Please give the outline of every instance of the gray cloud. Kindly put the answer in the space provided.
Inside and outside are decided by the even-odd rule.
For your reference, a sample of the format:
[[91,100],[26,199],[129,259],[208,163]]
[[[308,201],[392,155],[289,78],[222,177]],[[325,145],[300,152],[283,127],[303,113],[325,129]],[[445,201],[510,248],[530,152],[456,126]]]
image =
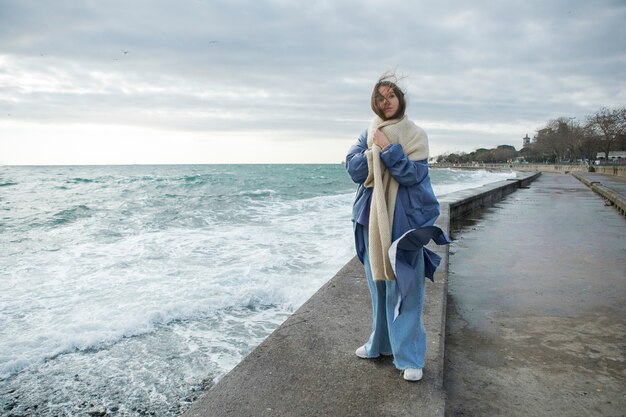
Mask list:
[[519,147],[520,138],[551,118],[561,116],[583,117],[601,106],[623,105],[626,101],[626,5],[619,1],[580,2],[562,1],[509,1],[505,2],[403,1],[212,1],[208,0],[108,2],[5,0],[0,2],[0,119],[9,113],[13,121],[55,123],[104,123],[206,132],[231,130],[295,132],[318,135],[323,138],[353,138],[365,128],[370,117],[369,98],[371,85],[384,70],[396,68],[409,76],[403,81],[410,98],[409,114],[444,148],[468,150],[508,143]]

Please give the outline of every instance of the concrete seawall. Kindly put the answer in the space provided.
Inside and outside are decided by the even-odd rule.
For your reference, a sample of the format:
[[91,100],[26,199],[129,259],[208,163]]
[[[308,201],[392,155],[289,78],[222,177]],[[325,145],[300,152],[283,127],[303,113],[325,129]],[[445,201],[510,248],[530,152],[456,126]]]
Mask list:
[[508,180],[491,183],[478,188],[463,190],[442,196],[439,200],[442,206],[446,204],[449,206],[450,217],[450,221],[455,221],[472,212],[489,206],[522,187],[526,187],[542,173],[536,172],[535,173],[523,174],[517,178]]
[[[445,394],[443,390],[443,362],[448,274],[448,247],[432,246],[443,258],[435,277],[435,283],[427,282],[424,318],[428,341],[428,351],[423,381],[416,383],[406,383],[387,357],[374,360],[361,360],[354,355],[354,350],[365,342],[369,334],[371,322],[370,298],[362,266],[355,257],[228,374],[194,403],[184,416],[361,416],[365,415],[388,416],[443,416],[445,411]],[[521,187],[526,187],[541,173],[522,173],[517,178],[450,194],[440,197],[442,211],[437,224],[448,233],[451,223],[467,213],[490,205]]]
[[[620,190],[626,190],[626,178],[622,177],[615,177],[611,178],[599,175],[578,173],[572,173],[572,175],[602,197],[609,203],[615,207],[622,215],[626,215],[626,199]],[[602,182],[610,182],[610,187],[605,186]]]

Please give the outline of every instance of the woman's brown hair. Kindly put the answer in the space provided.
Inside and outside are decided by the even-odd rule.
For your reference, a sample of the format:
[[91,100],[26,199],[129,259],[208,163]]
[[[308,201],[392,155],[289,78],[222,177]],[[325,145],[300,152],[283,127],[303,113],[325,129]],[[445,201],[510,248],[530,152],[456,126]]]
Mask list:
[[379,91],[379,87],[387,87],[391,88],[396,96],[398,97],[399,103],[398,111],[389,119],[399,118],[404,115],[406,108],[406,102],[404,92],[397,86],[396,82],[390,80],[390,78],[395,80],[395,76],[391,76],[386,74],[378,80],[373,89],[371,96],[371,107],[375,114],[379,116],[381,119],[386,120],[383,112],[377,107],[377,100],[381,95]]

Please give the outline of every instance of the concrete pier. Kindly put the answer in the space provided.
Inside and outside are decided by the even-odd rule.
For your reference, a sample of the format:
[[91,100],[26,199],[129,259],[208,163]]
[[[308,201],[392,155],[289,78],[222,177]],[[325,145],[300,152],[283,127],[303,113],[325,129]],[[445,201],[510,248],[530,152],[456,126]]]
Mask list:
[[[365,415],[388,416],[444,415],[444,406],[442,384],[442,349],[432,344],[424,381],[417,386],[402,380],[400,372],[395,370],[389,358],[377,360],[361,360],[354,355],[354,350],[366,340],[370,329],[369,295],[361,264],[355,258],[223,379],[194,404],[184,416],[361,416]],[[421,414],[406,404],[418,405],[425,412]],[[443,307],[439,303],[430,302],[429,310]],[[430,334],[432,341],[439,343],[440,337]]]
[[[372,360],[364,360],[355,356],[354,350],[366,341],[371,329],[371,311],[370,298],[362,266],[356,258],[352,260],[236,367],[198,400],[183,416],[188,417],[211,416],[413,416],[443,416],[445,411],[445,394],[443,388],[443,370],[446,302],[448,271],[448,247],[433,246],[443,259],[435,277],[435,283],[427,282],[424,318],[428,341],[427,357],[423,380],[417,383],[405,382],[388,357]],[[537,178],[537,173],[522,175],[516,179],[447,195],[442,201],[442,212],[438,225],[448,232],[452,211],[463,214],[486,207]]]
[[[447,249],[436,247],[444,258],[434,285],[428,282],[424,314],[428,338],[428,354],[422,382],[406,383],[388,358],[365,360],[357,358],[353,351],[365,341],[370,330],[370,300],[361,264],[354,258],[266,340],[190,408],[183,416],[582,416],[623,416],[626,405],[623,389],[626,376],[624,338],[626,331],[626,223],[623,216],[587,185],[566,173],[533,174],[443,196],[440,226],[458,223],[449,263]],[[624,198],[621,179],[586,173],[588,182],[605,184]]]

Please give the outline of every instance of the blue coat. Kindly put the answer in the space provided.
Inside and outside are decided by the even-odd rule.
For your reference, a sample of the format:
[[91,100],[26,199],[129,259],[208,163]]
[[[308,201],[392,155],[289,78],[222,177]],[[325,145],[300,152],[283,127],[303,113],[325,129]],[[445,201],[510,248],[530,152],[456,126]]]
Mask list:
[[[393,144],[380,153],[381,161],[399,184],[392,227],[392,242],[396,242],[396,260],[391,259],[402,298],[413,287],[415,276],[410,272],[415,270],[418,255],[417,250],[424,250],[425,275],[433,281],[435,270],[442,258],[423,246],[432,238],[438,244],[450,243],[447,237],[439,228],[433,226],[439,214],[439,204],[434,194],[430,180],[427,160],[413,161],[409,159],[399,144]],[[354,224],[356,251],[360,261],[364,263],[365,249],[363,235],[363,227],[367,227],[369,222],[369,211],[373,189],[363,187],[368,174],[367,158],[364,153],[367,149],[367,130],[360,135],[356,144],[351,147],[346,158],[346,169],[353,181],[359,184],[352,212],[352,220]],[[401,242],[396,241],[401,238]]]

